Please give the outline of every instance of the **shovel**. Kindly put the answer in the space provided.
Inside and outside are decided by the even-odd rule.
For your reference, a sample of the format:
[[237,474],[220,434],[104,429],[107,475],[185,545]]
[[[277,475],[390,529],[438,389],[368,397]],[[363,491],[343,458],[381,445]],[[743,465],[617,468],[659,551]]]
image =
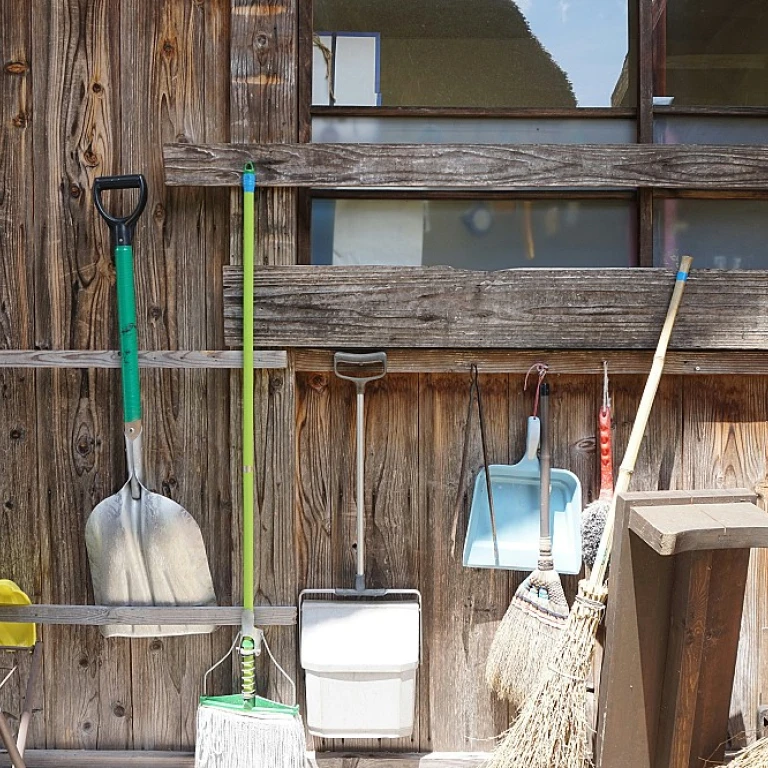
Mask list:
[[[124,426],[128,479],[120,491],[99,503],[93,510],[86,523],[85,536],[96,604],[123,606],[191,606],[216,605],[216,599],[204,545],[199,527],[189,513],[173,500],[148,490],[144,484],[141,413],[132,245],[135,225],[147,202],[147,187],[143,175],[99,177],[94,182],[94,203],[110,229],[116,273],[122,380]],[[120,624],[102,626],[103,636],[149,637],[208,633],[214,630],[214,625],[138,625]],[[138,189],[138,203],[128,216],[120,218],[109,214],[102,205],[101,192],[107,189],[117,190]]]

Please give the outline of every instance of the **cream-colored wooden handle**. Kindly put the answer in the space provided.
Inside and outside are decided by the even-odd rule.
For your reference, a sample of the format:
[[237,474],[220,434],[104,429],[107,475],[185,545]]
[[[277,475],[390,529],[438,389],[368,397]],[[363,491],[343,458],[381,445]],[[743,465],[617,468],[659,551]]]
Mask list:
[[628,490],[655,397],[663,371],[666,353],[680,304],[687,277],[693,260],[691,256],[684,256],[681,261],[667,313],[650,370],[629,439],[625,454],[621,464],[613,496],[593,568],[589,580],[591,587],[596,588],[603,584],[607,570],[612,544],[617,496]]

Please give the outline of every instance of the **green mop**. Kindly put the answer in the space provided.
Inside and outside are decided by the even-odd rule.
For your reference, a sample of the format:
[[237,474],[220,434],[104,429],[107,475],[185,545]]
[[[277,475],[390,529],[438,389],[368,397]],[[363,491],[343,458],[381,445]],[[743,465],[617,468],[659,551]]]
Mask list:
[[254,278],[254,212],[255,176],[253,163],[245,165],[243,181],[244,226],[243,255],[244,288],[243,295],[243,585],[244,594],[241,629],[227,654],[205,674],[204,692],[208,675],[239,647],[242,671],[242,693],[224,696],[201,696],[197,719],[197,738],[194,768],[304,768],[306,759],[305,735],[298,706],[281,704],[255,695],[255,659],[265,647],[274,665],[292,686],[295,701],[295,685],[273,657],[262,631],[254,625],[254,596],[253,575],[254,553],[253,529],[254,455],[254,422],[253,409],[254,389],[253,338]]

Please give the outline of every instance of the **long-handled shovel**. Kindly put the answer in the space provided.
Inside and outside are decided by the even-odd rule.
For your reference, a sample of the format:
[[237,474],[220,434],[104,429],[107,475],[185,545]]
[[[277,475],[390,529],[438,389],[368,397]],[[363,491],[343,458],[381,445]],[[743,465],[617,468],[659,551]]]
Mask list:
[[[186,510],[173,500],[148,490],[143,480],[142,431],[132,241],[136,223],[147,202],[147,187],[143,175],[97,177],[94,186],[94,203],[110,229],[115,261],[122,378],[124,427],[128,480],[119,492],[100,502],[93,510],[86,524],[85,535],[96,604],[104,605],[161,606],[215,605],[216,599],[201,532],[196,522]],[[214,630],[212,625],[121,625],[106,625],[101,629],[105,636],[147,637],[206,633]],[[105,211],[101,197],[102,190],[138,189],[138,202],[129,216],[117,217]]]

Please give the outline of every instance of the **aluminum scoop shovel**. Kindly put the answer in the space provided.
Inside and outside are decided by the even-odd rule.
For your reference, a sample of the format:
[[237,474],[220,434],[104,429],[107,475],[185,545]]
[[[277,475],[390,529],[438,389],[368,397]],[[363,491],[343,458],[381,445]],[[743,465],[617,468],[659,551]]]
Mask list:
[[[143,480],[142,430],[132,244],[135,225],[146,204],[147,188],[143,175],[96,178],[94,186],[94,200],[99,213],[109,225],[115,261],[120,339],[124,425],[128,480],[119,492],[99,503],[92,511],[86,524],[85,535],[96,604],[118,606],[191,606],[216,605],[216,599],[202,536],[197,523],[186,510],[173,500],[148,490]],[[140,625],[121,624],[102,626],[104,636],[149,637],[208,633],[214,630],[214,625]],[[102,204],[101,192],[106,189],[138,189],[139,201],[130,215],[119,218],[108,213]]]

